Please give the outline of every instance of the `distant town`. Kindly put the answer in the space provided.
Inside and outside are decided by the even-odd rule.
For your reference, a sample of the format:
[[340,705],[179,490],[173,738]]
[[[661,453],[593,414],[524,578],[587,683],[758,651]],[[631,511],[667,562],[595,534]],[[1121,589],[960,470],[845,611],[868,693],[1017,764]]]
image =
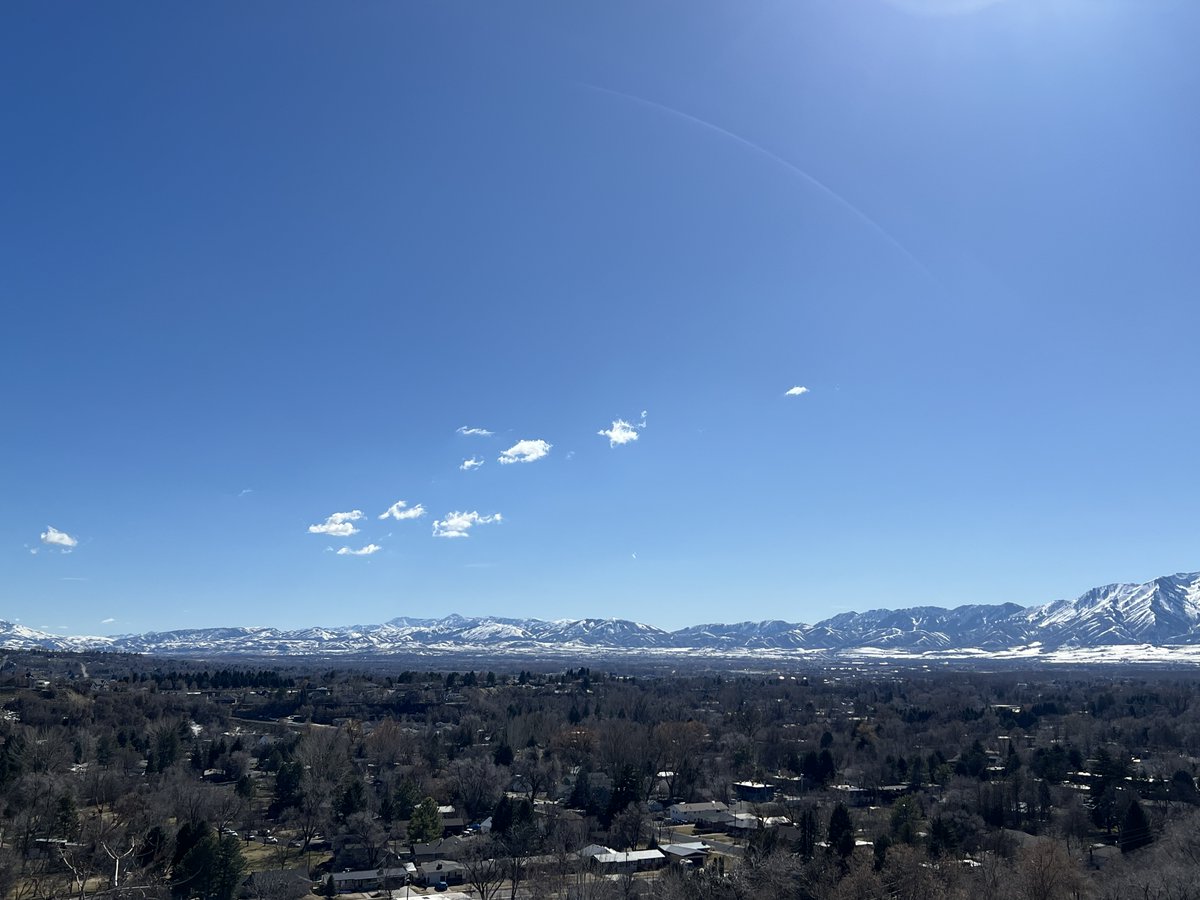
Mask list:
[[767,674],[632,675],[589,669],[446,672],[341,668],[298,662],[282,667],[229,666],[119,654],[13,651],[0,671],[0,799],[6,814],[0,854],[0,889],[12,898],[255,898],[444,896],[477,898],[905,897],[1040,898],[1178,896],[1192,881],[1199,839],[1200,679],[1183,675],[1076,670],[1033,679],[1014,673],[779,672]]

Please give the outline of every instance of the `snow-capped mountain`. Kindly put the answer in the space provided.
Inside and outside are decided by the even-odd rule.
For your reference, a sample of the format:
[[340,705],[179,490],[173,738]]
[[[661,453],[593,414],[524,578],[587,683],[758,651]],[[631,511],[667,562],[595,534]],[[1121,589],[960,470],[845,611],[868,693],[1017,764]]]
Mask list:
[[1074,600],[1062,600],[1027,611],[1026,617],[1030,627],[1039,634],[1044,642],[1062,646],[1094,646],[1102,644],[1188,644],[1200,641],[1200,573],[1163,576],[1145,584],[1116,584],[1095,588]]
[[0,620],[0,647],[13,649],[100,650],[180,655],[322,655],[486,653],[523,655],[570,654],[593,656],[602,654],[768,656],[859,653],[876,656],[1021,656],[1058,653],[1066,658],[1099,648],[1121,648],[1121,659],[1143,656],[1170,660],[1169,647],[1200,646],[1200,572],[1161,577],[1145,584],[1115,584],[1093,589],[1073,600],[1061,600],[1029,609],[1014,604],[932,607],[843,613],[812,625],[773,621],[697,625],[669,631],[623,619],[540,620],[452,615],[441,618],[398,617],[382,624],[283,630],[266,627],[188,629],[111,637],[61,637]]

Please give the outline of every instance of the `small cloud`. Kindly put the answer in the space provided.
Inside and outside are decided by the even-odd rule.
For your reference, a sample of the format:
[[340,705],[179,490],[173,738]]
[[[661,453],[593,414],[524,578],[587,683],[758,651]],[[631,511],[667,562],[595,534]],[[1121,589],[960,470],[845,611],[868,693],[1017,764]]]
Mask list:
[[635,560],[637,559],[637,555],[635,551],[634,553],[631,554],[631,558]]
[[469,537],[469,530],[476,525],[483,525],[502,522],[502,517],[500,513],[489,515],[482,515],[475,511],[467,512],[456,512],[449,512],[443,520],[436,520],[433,524],[432,534],[436,537],[455,538],[462,538]]
[[90,580],[86,577],[76,576],[63,576],[58,579],[62,581],[79,582],[84,582]]
[[809,392],[809,388],[802,386],[795,386],[785,391],[785,396],[800,396]]
[[458,434],[466,436],[491,436],[495,433],[482,427],[474,427],[462,426],[457,429]]
[[254,493],[254,489],[249,488],[245,488],[238,493],[237,497],[240,498],[249,494]]
[[117,620],[113,617],[109,617],[101,620],[101,624],[110,624],[115,622]]
[[347,537],[359,531],[352,523],[365,517],[361,510],[353,510],[348,512],[340,512],[330,515],[324,523],[311,525],[307,528],[309,533],[318,534],[325,534],[340,537]]
[[371,543],[357,550],[346,547],[341,547],[336,551],[336,555],[367,556],[371,555],[382,549],[382,547],[373,543]]
[[614,447],[635,441],[639,438],[639,431],[646,428],[647,411],[643,410],[641,414],[641,420],[636,423],[631,423],[621,419],[614,420],[610,429],[598,431],[598,435],[608,437],[610,442],[610,447]]
[[550,451],[553,445],[543,440],[521,440],[503,452],[498,459],[501,464],[528,463],[544,458]]
[[50,546],[56,546],[62,548],[63,552],[69,552],[77,546],[79,540],[65,532],[60,531],[52,526],[47,526],[47,530],[39,535],[43,544]]
[[460,470],[465,471],[469,471],[481,467],[486,461],[480,457],[470,457],[472,458],[465,459],[459,467]]
[[426,511],[421,503],[409,508],[405,500],[398,500],[383,513],[377,517],[381,520],[391,518],[399,521],[415,519],[419,518],[425,515]]

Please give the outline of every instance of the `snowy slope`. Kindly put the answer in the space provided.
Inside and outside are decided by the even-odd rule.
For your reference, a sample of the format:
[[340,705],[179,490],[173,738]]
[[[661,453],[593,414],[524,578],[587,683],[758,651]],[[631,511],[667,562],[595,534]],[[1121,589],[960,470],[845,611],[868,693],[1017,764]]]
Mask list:
[[1129,658],[1130,654],[1162,658],[1164,646],[1200,645],[1200,573],[1168,575],[1144,584],[1113,584],[1093,589],[1078,597],[1028,609],[1013,604],[915,608],[844,613],[809,626],[779,620],[690,626],[671,632],[628,620],[593,618],[553,620],[448,615],[442,618],[397,617],[382,624],[283,630],[266,627],[189,629],[112,637],[68,637],[41,632],[0,620],[0,647],[63,650],[99,649],[160,654],[195,655],[220,654],[271,655],[479,652],[528,655],[540,652],[595,654],[607,653],[686,654],[751,657],[860,652],[870,657],[1039,657],[1059,659]]

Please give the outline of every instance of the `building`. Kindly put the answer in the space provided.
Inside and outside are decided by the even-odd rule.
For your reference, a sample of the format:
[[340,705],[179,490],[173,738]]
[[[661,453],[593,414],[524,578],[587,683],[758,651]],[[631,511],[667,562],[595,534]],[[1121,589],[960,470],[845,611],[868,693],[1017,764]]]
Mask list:
[[628,873],[650,871],[660,868],[666,864],[667,858],[660,849],[634,851],[602,853],[592,857],[594,863],[599,870],[606,874]]
[[705,824],[723,827],[733,821],[733,817],[727,805],[720,801],[709,801],[697,803],[677,803],[668,808],[668,813],[673,823],[680,824]]
[[775,796],[775,790],[774,786],[759,782],[748,781],[734,783],[733,788],[739,800],[752,803],[767,803],[773,801]]
[[667,860],[674,863],[684,863],[700,868],[706,862],[711,849],[708,845],[702,842],[688,842],[665,845],[661,849]]
[[439,859],[423,863],[418,866],[418,880],[428,887],[436,887],[439,883],[448,884],[462,884],[464,880],[464,867],[456,861],[445,859]]
[[406,867],[391,867],[380,869],[348,870],[331,874],[336,888],[339,893],[370,891],[389,887],[394,888],[403,886],[408,881],[409,871]]

